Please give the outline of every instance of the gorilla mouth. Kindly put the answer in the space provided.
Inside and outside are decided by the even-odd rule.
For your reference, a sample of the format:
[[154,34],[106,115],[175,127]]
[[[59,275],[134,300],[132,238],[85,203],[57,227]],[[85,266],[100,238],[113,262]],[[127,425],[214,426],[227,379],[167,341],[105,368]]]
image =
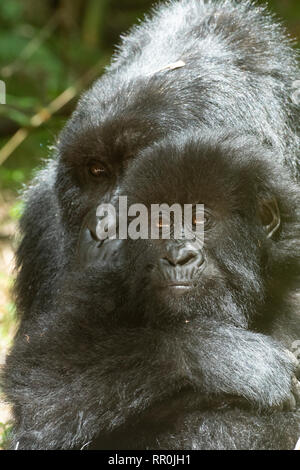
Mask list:
[[164,292],[169,291],[176,295],[180,295],[192,290],[195,286],[194,282],[190,281],[172,280],[168,281],[163,282],[157,286],[160,290]]
[[194,283],[187,281],[183,281],[177,280],[179,281],[168,281],[164,284],[163,284],[162,288],[188,289],[190,289],[194,287]]

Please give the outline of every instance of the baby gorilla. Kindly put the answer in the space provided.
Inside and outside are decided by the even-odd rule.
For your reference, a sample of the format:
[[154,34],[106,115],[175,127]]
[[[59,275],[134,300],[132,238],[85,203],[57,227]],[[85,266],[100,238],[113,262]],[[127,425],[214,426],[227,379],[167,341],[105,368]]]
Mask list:
[[[151,204],[204,204],[204,244],[195,233],[192,240],[174,239],[100,240],[97,236],[96,206],[82,224],[76,255],[58,294],[57,305],[46,315],[33,316],[21,325],[12,353],[7,359],[6,374],[7,394],[14,403],[22,403],[22,408],[15,407],[16,425],[13,445],[27,449],[65,449],[87,447],[98,449],[293,449],[300,433],[299,387],[296,361],[287,350],[300,335],[297,309],[290,298],[299,275],[299,187],[276,160],[271,151],[257,144],[253,138],[186,132],[176,138],[167,139],[142,151],[128,168],[118,194],[128,198],[128,204],[141,203],[150,209]],[[34,387],[27,387],[28,375]]]

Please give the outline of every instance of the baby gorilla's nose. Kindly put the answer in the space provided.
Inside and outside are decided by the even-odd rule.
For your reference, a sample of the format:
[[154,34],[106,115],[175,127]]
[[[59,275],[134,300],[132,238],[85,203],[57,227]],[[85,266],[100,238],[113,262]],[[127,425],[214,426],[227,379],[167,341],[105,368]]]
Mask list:
[[169,240],[166,244],[158,262],[159,272],[167,287],[179,287],[187,289],[192,287],[195,278],[199,273],[199,268],[204,264],[204,257],[201,249],[194,243],[188,241],[184,241],[180,243],[176,243],[176,241]]
[[192,263],[196,260],[198,254],[194,250],[190,250],[185,248],[170,247],[167,251],[165,255],[163,256],[162,261],[164,263],[170,264],[171,266],[175,266],[179,265],[181,266],[186,265]]

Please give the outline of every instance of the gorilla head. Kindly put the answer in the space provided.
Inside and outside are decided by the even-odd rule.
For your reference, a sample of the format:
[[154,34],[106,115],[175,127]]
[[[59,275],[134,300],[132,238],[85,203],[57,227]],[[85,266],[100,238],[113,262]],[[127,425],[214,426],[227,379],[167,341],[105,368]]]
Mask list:
[[[123,265],[121,269],[125,272],[126,296],[130,305],[130,311],[136,322],[158,324],[163,327],[177,321],[181,323],[197,318],[211,318],[244,327],[260,317],[266,318],[265,310],[271,309],[270,302],[278,302],[277,293],[281,295],[286,288],[290,290],[298,275],[298,224],[299,216],[297,188],[280,167],[276,168],[273,155],[268,149],[258,145],[253,138],[226,136],[206,133],[205,138],[195,132],[189,134],[183,133],[175,139],[166,139],[141,153],[129,167],[118,195],[127,197],[128,208],[133,204],[143,204],[151,215],[151,206],[165,204],[172,208],[177,204],[183,209],[186,204],[192,205],[192,222],[196,223],[195,206],[200,203],[204,205],[204,232],[195,232],[192,239],[177,239],[174,235],[174,215],[161,225],[161,233],[164,228],[170,230],[170,239],[163,239],[163,234],[156,240],[151,237],[151,219],[148,225],[149,232],[144,239],[131,240],[130,236],[126,243],[120,240],[101,242],[96,235],[96,209],[84,225],[80,252],[82,257],[89,249],[88,264],[103,267],[104,252],[112,262],[111,251],[118,247],[118,254],[122,253]],[[115,263],[122,262],[119,255]],[[281,310],[281,305],[277,303],[277,309]]]

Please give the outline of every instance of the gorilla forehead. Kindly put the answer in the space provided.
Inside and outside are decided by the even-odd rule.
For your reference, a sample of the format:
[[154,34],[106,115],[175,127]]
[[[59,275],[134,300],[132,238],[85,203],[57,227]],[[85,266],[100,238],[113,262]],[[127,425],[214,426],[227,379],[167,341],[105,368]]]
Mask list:
[[149,78],[145,80],[136,79],[128,83],[114,83],[114,79],[109,80],[104,75],[87,94],[83,97],[73,115],[60,135],[59,148],[62,157],[74,160],[94,155],[112,162],[133,156],[142,148],[172,132],[187,126],[190,121],[190,115],[185,108],[180,106],[180,102],[175,104],[176,90],[164,79]]
[[132,203],[138,201],[145,204],[156,203],[210,203],[220,209],[228,207],[232,209],[247,208],[256,199],[258,186],[261,181],[276,183],[279,177],[273,157],[269,150],[261,145],[252,137],[213,133],[185,132],[174,138],[167,138],[141,152],[135,160],[130,164],[124,182],[123,191]]

